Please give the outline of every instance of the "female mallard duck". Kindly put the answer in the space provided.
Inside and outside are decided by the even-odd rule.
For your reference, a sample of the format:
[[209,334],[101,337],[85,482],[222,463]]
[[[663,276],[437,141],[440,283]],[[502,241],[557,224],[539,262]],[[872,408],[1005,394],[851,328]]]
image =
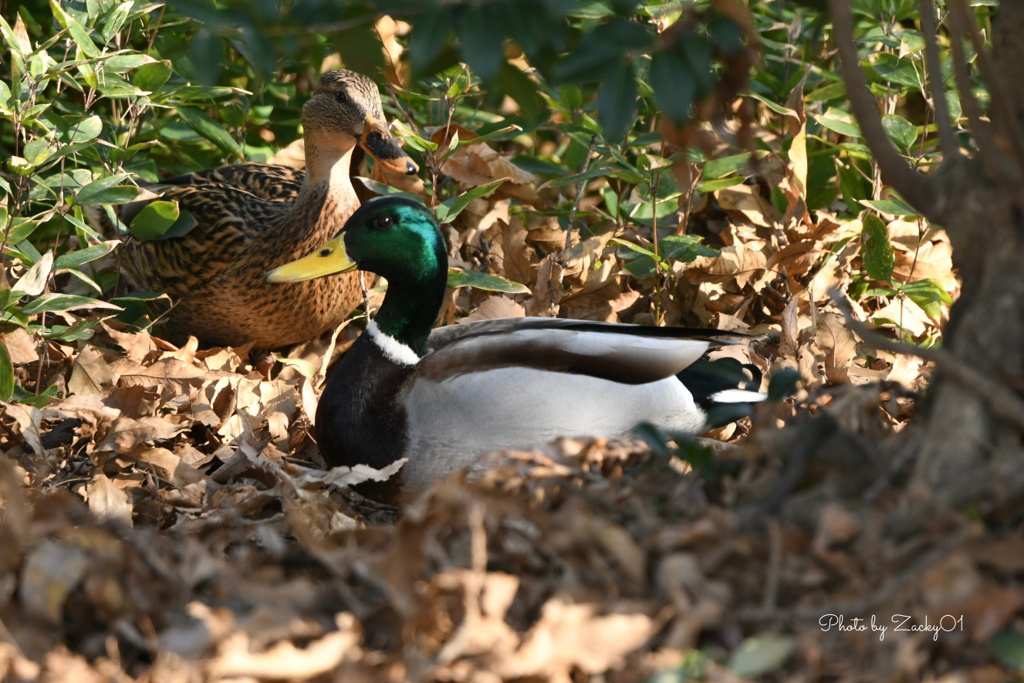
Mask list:
[[127,239],[122,263],[134,287],[168,293],[174,302],[167,321],[171,338],[193,334],[207,345],[239,345],[254,341],[255,348],[273,348],[309,339],[341,323],[362,298],[358,274],[343,274],[315,281],[274,287],[263,282],[266,271],[306,254],[332,237],[359,205],[349,174],[351,155],[357,144],[379,163],[392,170],[412,175],[419,169],[388,133],[377,87],[369,78],[344,69],[326,73],[311,99],[302,107],[307,171],[259,163],[248,163],[197,172],[145,188],[146,197],[120,207],[119,219],[127,224],[153,199],[174,201],[197,221],[195,227],[182,237],[159,240]]
[[741,389],[696,364],[718,337],[737,336],[722,331],[648,327],[546,318],[518,318],[485,321],[431,330],[445,295],[447,272],[446,245],[431,211],[412,199],[390,197],[371,200],[355,212],[337,236],[308,256],[269,272],[268,283],[296,282],[360,268],[386,277],[389,288],[377,316],[333,370],[318,407],[316,430],[323,459],[331,466],[365,464],[381,468],[403,457],[410,459],[399,472],[402,498],[415,494],[448,472],[476,464],[481,454],[503,448],[527,448],[564,436],[616,436],[645,421],[666,430],[696,433],[708,428],[711,409],[720,404],[747,404],[765,399],[765,394]]

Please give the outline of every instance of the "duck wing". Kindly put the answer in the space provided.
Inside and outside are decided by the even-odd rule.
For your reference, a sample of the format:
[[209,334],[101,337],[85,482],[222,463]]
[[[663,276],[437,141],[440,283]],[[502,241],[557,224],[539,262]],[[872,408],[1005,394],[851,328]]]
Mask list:
[[[146,197],[120,207],[119,218],[127,225],[149,203],[155,200],[176,201],[181,211],[188,211],[197,224],[184,236],[163,239],[130,239],[125,242],[126,258],[123,265],[136,286],[146,289],[163,291],[175,297],[189,295],[195,288],[213,284],[221,273],[238,264],[251,260],[253,246],[265,243],[264,236],[277,228],[280,221],[290,208],[289,203],[264,199],[243,188],[210,181],[205,183],[162,184],[145,190]],[[265,268],[257,267],[252,271],[262,273]]]
[[652,327],[549,318],[514,318],[482,321],[440,328],[433,332],[428,341],[428,354],[418,365],[418,376],[435,381],[459,375],[499,368],[522,367],[557,373],[580,374],[627,384],[644,384],[676,375],[702,357],[712,344],[735,343],[746,335],[705,329]]
[[[291,205],[297,198],[305,176],[304,171],[281,166],[256,163],[243,163],[184,174],[155,183],[141,184],[141,191],[137,198],[118,207],[118,217],[123,224],[129,225],[142,209],[155,200],[177,201],[180,208],[189,210],[200,224],[215,224],[220,218],[218,207],[230,208],[258,201]],[[208,192],[211,196],[211,201],[201,201],[202,196]],[[104,233],[109,232],[109,226],[102,226]]]
[[290,203],[294,202],[298,195],[305,177],[305,171],[284,166],[258,163],[244,163],[203,170],[174,177],[160,182],[157,186],[200,186],[212,183],[237,188],[263,200]]

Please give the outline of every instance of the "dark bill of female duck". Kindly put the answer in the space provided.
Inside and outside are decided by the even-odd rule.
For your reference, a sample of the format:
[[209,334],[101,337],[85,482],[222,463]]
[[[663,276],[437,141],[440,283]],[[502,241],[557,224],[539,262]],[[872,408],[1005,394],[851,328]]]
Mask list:
[[396,142],[383,123],[379,121],[371,115],[367,115],[364,130],[358,141],[360,146],[379,163],[390,170],[408,175],[413,175],[418,172],[418,166]]

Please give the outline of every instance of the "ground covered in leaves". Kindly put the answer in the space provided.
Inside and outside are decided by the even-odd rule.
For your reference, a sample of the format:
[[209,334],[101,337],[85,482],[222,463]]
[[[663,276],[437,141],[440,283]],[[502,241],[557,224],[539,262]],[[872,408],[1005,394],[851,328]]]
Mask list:
[[[519,168],[489,142],[461,146],[440,171],[466,190],[506,179],[494,194],[470,201],[447,230],[454,267],[519,283],[511,294],[463,287],[451,290],[443,322],[521,315],[548,315],[641,323],[709,325],[756,334],[749,359],[771,377],[790,367],[802,377],[794,396],[759,407],[752,419],[711,434],[715,455],[703,458],[690,445],[649,441],[561,442],[539,452],[495,454],[495,467],[476,482],[455,475],[404,512],[374,504],[348,489],[374,472],[320,469],[310,430],[327,364],[358,335],[359,318],[329,337],[283,353],[254,355],[247,349],[175,347],[149,332],[128,331],[111,318],[79,343],[41,342],[22,330],[0,330],[23,386],[57,386],[60,398],[45,405],[7,404],[0,426],[0,679],[71,680],[620,681],[759,678],[1000,680],[1021,648],[1012,633],[1023,604],[1024,530],[1013,510],[978,509],[969,514],[921,506],[923,493],[906,487],[919,434],[907,424],[920,406],[929,371],[918,359],[870,349],[856,338],[828,292],[862,278],[862,222],[806,209],[806,164],[797,141],[806,122],[800,107],[787,111],[794,135],[787,155],[746,156],[718,178],[702,178],[694,164],[673,233],[698,235],[719,254],[653,262],[651,228],[597,221],[568,244],[557,217],[514,210],[523,205],[542,211],[580,191],[580,213],[601,204],[603,180],[555,187]],[[898,281],[932,280],[956,292],[948,239],[920,221],[884,215]],[[920,340],[938,335],[948,304],[871,296],[844,300],[854,316]],[[368,279],[370,308],[379,303],[382,288]],[[443,145],[452,130],[432,132]]]

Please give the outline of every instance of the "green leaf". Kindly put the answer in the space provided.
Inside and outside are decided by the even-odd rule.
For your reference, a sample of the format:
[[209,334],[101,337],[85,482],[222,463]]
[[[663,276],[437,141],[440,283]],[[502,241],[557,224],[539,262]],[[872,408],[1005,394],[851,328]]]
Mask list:
[[868,213],[864,215],[861,239],[861,251],[865,270],[872,279],[889,283],[895,263],[895,256],[886,225],[878,216],[872,213]]
[[385,65],[385,61],[379,37],[372,21],[363,21],[339,33],[333,41],[335,47],[339,53],[346,68],[363,74],[374,75],[380,73]]
[[920,214],[908,204],[900,199],[893,198],[882,200],[861,200],[860,203],[876,210],[882,213],[901,216],[919,216]]
[[112,251],[117,246],[118,242],[113,240],[64,254],[56,258],[54,265],[55,270],[78,268],[82,265],[101,258]]
[[494,85],[519,105],[520,112],[525,122],[531,126],[540,125],[546,118],[547,106],[545,100],[540,93],[538,84],[519,68],[505,61],[501,67],[499,74]]
[[598,109],[600,123],[608,140],[621,140],[626,133],[632,120],[636,107],[637,87],[631,62],[621,61],[607,74],[598,94]]
[[687,63],[689,72],[696,83],[696,94],[698,98],[704,98],[712,92],[716,84],[716,78],[713,71],[714,63],[714,47],[705,35],[692,31],[687,31],[679,35],[677,45]]
[[417,196],[373,179],[355,175],[354,179],[359,181],[370,191],[382,196],[398,196],[410,198],[416,201],[421,201]]
[[[461,18],[459,29],[460,52],[464,60],[476,74],[485,81],[490,81],[496,77],[504,60],[504,38],[496,18],[485,4],[471,4],[466,6]],[[376,52],[381,53],[379,47]]]
[[700,182],[696,187],[699,192],[708,193],[719,190],[728,188],[743,183],[745,179],[743,176],[730,176],[721,179],[705,181]]
[[50,6],[54,17],[63,28],[67,29],[72,39],[85,56],[91,59],[95,59],[101,55],[101,51],[92,40],[88,33],[75,18],[69,14],[61,7],[62,3],[58,0],[50,0]]
[[591,168],[584,172],[553,179],[543,184],[540,188],[549,187],[560,187],[574,184],[578,182],[606,176],[610,171],[606,168]]
[[[723,178],[732,174],[751,171],[750,166],[750,160],[754,153],[748,152],[724,157],[716,159],[709,160],[704,164],[703,171],[703,177],[708,180],[713,180]],[[768,154],[762,152],[755,154],[759,158],[765,158]]]
[[475,199],[482,198],[490,195],[507,180],[505,178],[477,187],[457,196],[447,200],[435,208],[435,214],[439,223],[449,223],[453,221],[461,211],[465,209],[468,204]]
[[660,239],[659,244],[659,250],[663,259],[689,263],[702,256],[709,257],[719,257],[719,251],[701,243],[701,237],[694,235],[671,235]]
[[26,315],[30,315],[42,312],[93,309],[100,309],[120,311],[122,308],[113,304],[88,297],[56,293],[50,293],[42,295],[28,303],[21,312]]
[[432,141],[421,137],[415,133],[401,121],[396,120],[393,125],[398,134],[404,139],[406,144],[415,149],[422,152],[437,150],[438,145]]
[[138,69],[132,79],[133,84],[141,90],[150,93],[154,93],[160,90],[164,84],[168,81],[172,74],[172,68],[170,62],[166,61],[156,61],[145,64]]
[[942,304],[952,305],[952,298],[936,281],[929,279],[925,279],[904,284],[899,288],[932,319],[936,321],[941,320]]
[[12,112],[11,107],[11,91],[6,82],[0,80],[0,113],[11,115]]
[[809,103],[816,102],[825,102],[844,98],[846,93],[845,84],[841,82],[828,84],[814,90],[806,95],[805,102]]
[[945,95],[951,119],[955,122],[960,119],[963,114],[961,102],[958,93],[955,91],[947,91]]
[[824,127],[842,135],[853,137],[861,138],[861,132],[852,115],[842,110],[834,108],[829,108],[824,115],[815,115],[813,118]]
[[786,662],[795,650],[797,642],[793,637],[770,634],[763,634],[746,639],[732,655],[729,660],[728,667],[731,672],[741,678],[758,678],[780,669]]
[[996,658],[1002,666],[1015,671],[1024,671],[1024,633],[1015,629],[994,634],[989,641],[989,646]]
[[314,378],[319,370],[319,366],[308,360],[298,358],[284,357],[276,357],[276,360],[284,365],[295,369],[306,378],[310,379]]
[[612,238],[608,243],[613,243],[619,246],[625,247],[630,250],[637,253],[648,257],[657,261],[658,256],[655,252],[629,241],[618,238]]
[[840,188],[844,201],[851,210],[856,211],[857,203],[870,197],[870,186],[868,182],[858,171],[855,167],[856,162],[851,160],[847,164],[838,159],[836,159],[836,168],[840,183]]
[[922,33],[912,30],[904,30],[900,35],[901,51],[914,54],[920,54],[924,49],[926,44]]
[[17,300],[23,295],[36,296],[43,292],[53,267],[54,259],[53,253],[48,251],[17,281],[11,289],[11,296]]
[[909,152],[910,148],[917,139],[917,131],[915,126],[907,120],[897,115],[884,115],[881,120],[883,126],[888,136],[896,145],[899,149],[905,153]]
[[132,219],[129,230],[132,235],[141,239],[155,239],[164,235],[179,218],[179,209],[177,203],[172,201],[157,200],[149,203]]
[[227,154],[236,157],[242,157],[242,151],[237,141],[216,121],[200,110],[187,107],[178,107],[177,111],[186,124],[197,133],[214,144]]
[[103,127],[103,123],[101,119],[98,115],[94,115],[78,122],[68,130],[62,141],[71,144],[79,144],[93,140],[101,134]]
[[105,44],[109,42],[121,29],[129,17],[134,4],[131,0],[120,4],[116,7],[100,22],[101,30],[101,36]]
[[108,74],[112,73],[123,74],[147,64],[156,61],[145,53],[130,53],[116,54],[103,61],[103,66],[104,72]]
[[733,56],[744,48],[744,32],[741,26],[730,18],[720,15],[715,15],[710,21],[708,26],[709,32],[717,50],[728,56]]
[[568,4],[570,8],[567,16],[574,17],[592,19],[599,19],[615,15],[615,13],[606,3],[599,0],[577,0],[576,2]]
[[522,127],[518,125],[512,124],[481,134],[474,138],[467,140],[460,141],[459,147],[472,144],[476,144],[488,141],[510,139],[523,131]]
[[55,150],[47,139],[43,138],[36,138],[27,143],[23,150],[23,158],[33,167],[37,167],[48,159],[53,154]]
[[629,50],[645,50],[650,47],[654,39],[654,35],[648,26],[642,23],[621,18],[617,18],[598,25],[588,37],[595,44],[610,43]]
[[79,340],[89,339],[94,336],[94,328],[101,322],[97,319],[80,319],[70,326],[55,324],[42,334],[45,339],[51,339],[63,342],[71,342]]
[[917,90],[922,89],[921,72],[923,65],[920,59],[914,56],[906,56],[900,59],[897,55],[890,53],[880,53],[872,65],[873,69],[883,80]]
[[554,72],[554,79],[555,83],[569,82],[580,83],[597,82],[603,79],[606,73],[618,63],[623,61],[624,50],[621,46],[608,42],[596,42],[585,38],[578,48],[556,65]]
[[581,89],[577,84],[562,84],[559,89],[559,93],[564,104],[571,109],[581,109],[584,105],[584,101]]
[[426,5],[417,17],[409,39],[409,52],[413,69],[418,75],[422,75],[424,71],[439,54],[445,43],[451,28],[449,11],[447,7]]
[[449,269],[448,274],[447,287],[454,288],[466,286],[482,290],[499,292],[512,294],[529,293],[529,288],[522,284],[514,282],[498,276],[471,270],[465,271],[454,269]]
[[565,168],[547,159],[530,155],[515,155],[509,159],[514,165],[522,169],[541,176],[549,176],[560,175],[565,172]]
[[26,33],[15,33],[12,27],[7,22],[3,15],[0,15],[0,34],[3,38],[6,45],[12,52],[16,56],[23,58],[32,52],[31,44]]
[[14,369],[12,359],[4,343],[0,339],[0,401],[10,401],[14,393],[15,383]]
[[138,188],[131,186],[116,186],[128,177],[125,173],[111,176],[104,177],[90,183],[79,190],[72,202],[76,205],[121,204],[134,199],[138,193]]
[[772,111],[783,116],[796,116],[795,110],[781,105],[763,96],[756,93],[746,93],[746,95],[762,103]]
[[649,74],[650,84],[654,92],[655,101],[672,121],[681,125],[688,121],[696,95],[696,81],[692,74],[688,64],[678,53],[672,50],[660,50],[652,56]]
[[26,176],[31,175],[35,167],[35,166],[24,158],[19,156],[11,156],[8,160],[8,165],[10,169],[20,176]]
[[800,379],[800,372],[794,368],[784,367],[772,373],[767,393],[769,401],[774,402],[780,401],[792,395],[796,392],[798,383]]
[[38,226],[38,221],[25,217],[16,217],[11,219],[11,222],[4,240],[8,245],[15,245],[31,236]]

